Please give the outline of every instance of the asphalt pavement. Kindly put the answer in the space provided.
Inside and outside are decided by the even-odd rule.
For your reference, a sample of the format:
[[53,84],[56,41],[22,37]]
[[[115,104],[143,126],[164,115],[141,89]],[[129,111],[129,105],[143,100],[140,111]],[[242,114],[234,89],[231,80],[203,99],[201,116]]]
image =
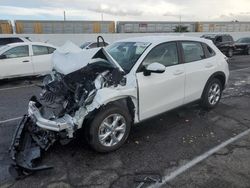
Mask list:
[[[222,100],[216,109],[209,111],[204,111],[197,105],[189,105],[161,115],[141,123],[133,127],[128,140],[123,147],[114,152],[106,154],[100,154],[91,150],[81,135],[75,140],[64,146],[56,144],[44,155],[43,163],[53,165],[55,169],[39,172],[21,180],[16,181],[7,173],[10,162],[8,155],[8,150],[13,132],[21,116],[27,112],[28,99],[33,95],[39,95],[40,88],[35,85],[40,83],[40,78],[20,79],[1,82],[0,91],[0,187],[80,187],[155,187],[159,186],[166,187],[250,187],[250,163],[249,158],[250,150],[250,133],[238,138],[237,136],[250,128],[250,56],[234,56],[229,63],[231,73],[228,87],[224,92]],[[225,147],[220,148],[204,158],[199,157],[221,145]],[[236,136],[237,140],[224,146],[224,143]],[[196,163],[191,163],[197,158],[202,160]],[[150,183],[141,183],[145,179]],[[156,180],[159,183],[151,183]]]

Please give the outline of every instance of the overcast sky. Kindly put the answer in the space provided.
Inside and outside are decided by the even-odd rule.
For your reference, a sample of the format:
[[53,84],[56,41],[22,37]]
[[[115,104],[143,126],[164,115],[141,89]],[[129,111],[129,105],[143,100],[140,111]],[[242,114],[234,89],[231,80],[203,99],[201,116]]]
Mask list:
[[156,21],[178,21],[181,14],[182,21],[230,21],[234,20],[243,21],[250,21],[250,0],[39,0],[0,0],[0,19],[9,19],[13,20],[24,19],[33,20],[37,19],[50,20],[63,20],[63,11],[66,10],[66,18],[69,20],[101,20],[102,12],[104,20],[127,21],[137,21],[141,20]]

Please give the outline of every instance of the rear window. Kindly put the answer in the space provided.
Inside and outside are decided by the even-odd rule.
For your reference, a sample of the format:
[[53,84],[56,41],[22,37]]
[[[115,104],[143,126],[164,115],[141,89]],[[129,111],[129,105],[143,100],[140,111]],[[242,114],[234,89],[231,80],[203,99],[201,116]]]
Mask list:
[[207,58],[215,56],[215,53],[213,49],[208,45],[204,43],[203,44],[203,45],[206,55]]
[[40,55],[45,55],[50,54],[54,52],[55,48],[45,46],[37,45],[33,45],[32,47],[33,51],[33,55],[35,56]]
[[200,45],[202,44],[198,42],[186,41],[188,42],[183,42],[181,43],[182,45],[184,55],[184,59],[185,63],[187,63],[201,60],[205,58],[205,56],[202,45]]

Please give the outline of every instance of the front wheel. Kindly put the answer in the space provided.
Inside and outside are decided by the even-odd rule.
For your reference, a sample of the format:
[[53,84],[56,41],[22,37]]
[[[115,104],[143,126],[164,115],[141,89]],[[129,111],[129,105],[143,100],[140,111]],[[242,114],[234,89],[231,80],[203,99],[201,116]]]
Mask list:
[[108,152],[113,151],[119,148],[127,139],[130,131],[131,125],[131,119],[130,115],[126,109],[120,106],[116,105],[108,105],[96,115],[91,123],[90,122],[89,129],[88,133],[89,131],[88,141],[91,147],[95,150],[99,152]]
[[201,101],[201,104],[204,108],[209,109],[214,108],[219,102],[221,98],[222,90],[222,86],[221,81],[215,78],[210,81],[209,81],[204,90],[203,93]]

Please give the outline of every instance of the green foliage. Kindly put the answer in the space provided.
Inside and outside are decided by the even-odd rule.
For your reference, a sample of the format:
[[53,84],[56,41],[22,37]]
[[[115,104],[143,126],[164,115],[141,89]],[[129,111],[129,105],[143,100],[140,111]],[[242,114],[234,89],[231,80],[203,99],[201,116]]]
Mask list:
[[174,32],[189,32],[188,29],[188,27],[187,26],[180,25],[176,26],[176,28],[174,30]]

